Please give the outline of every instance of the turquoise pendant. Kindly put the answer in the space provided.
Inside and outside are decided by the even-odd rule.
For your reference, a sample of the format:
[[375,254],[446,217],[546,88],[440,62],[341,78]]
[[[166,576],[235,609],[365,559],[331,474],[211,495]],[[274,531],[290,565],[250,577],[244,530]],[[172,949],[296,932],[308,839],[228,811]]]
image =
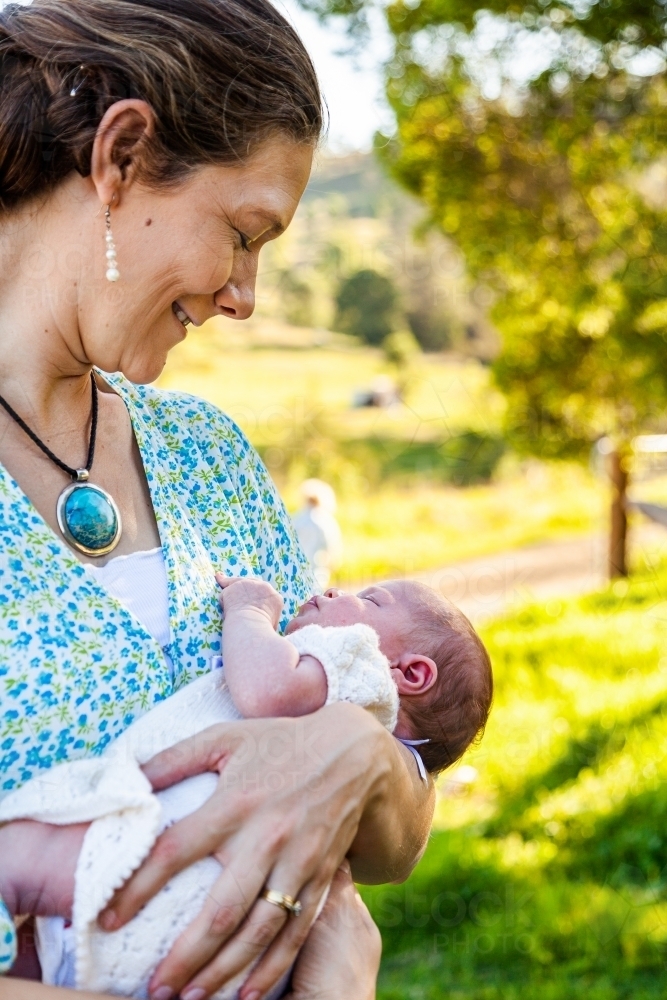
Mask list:
[[109,553],[115,548],[121,538],[122,528],[120,513],[113,499],[105,490],[84,481],[73,483],[64,489],[57,501],[57,519],[61,532],[70,545],[88,556],[100,557]]

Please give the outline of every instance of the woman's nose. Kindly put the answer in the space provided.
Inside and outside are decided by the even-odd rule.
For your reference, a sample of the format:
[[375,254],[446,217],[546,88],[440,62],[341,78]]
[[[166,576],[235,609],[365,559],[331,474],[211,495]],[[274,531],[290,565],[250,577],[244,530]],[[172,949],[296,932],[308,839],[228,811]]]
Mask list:
[[233,319],[243,320],[249,318],[254,311],[255,303],[255,282],[247,280],[236,284],[231,278],[215,296],[215,304],[222,314]]

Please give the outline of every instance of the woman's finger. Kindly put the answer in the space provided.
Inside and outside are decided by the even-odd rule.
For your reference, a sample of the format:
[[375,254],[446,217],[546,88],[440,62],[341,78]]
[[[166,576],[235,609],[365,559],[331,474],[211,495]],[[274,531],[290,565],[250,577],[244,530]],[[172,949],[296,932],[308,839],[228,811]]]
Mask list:
[[[298,917],[289,921],[280,933],[265,951],[241,989],[240,993],[241,999],[250,996],[254,993],[259,993],[261,997],[277,984],[294,963],[312,928],[318,909],[327,890],[319,881],[313,884],[302,891],[300,899],[308,902],[308,910],[304,905],[304,910]],[[302,920],[305,915],[309,919]]]
[[197,861],[218,851],[222,839],[235,833],[238,827],[238,818],[233,816],[233,809],[227,816],[221,808],[217,799],[213,797],[198,810],[168,828],[158,839],[147,859],[113,897],[99,918],[100,927],[108,931],[115,930],[127,923],[175,874]]
[[[166,986],[173,992],[201,987],[201,983],[215,982],[215,989],[228,978],[244,969],[262,953],[279,932],[285,921],[284,911],[265,901],[256,901],[265,885],[298,898],[300,887],[314,876],[304,863],[307,859],[288,846],[278,865],[273,869],[275,856],[285,849],[287,837],[276,821],[259,813],[250,828],[245,828],[243,840],[233,836],[225,847],[225,857],[218,856],[227,866],[214,886],[202,911],[183,933],[153,975],[151,982],[151,994]],[[303,911],[297,921],[307,929],[313,918],[319,899],[301,893]],[[291,935],[285,941],[275,961],[282,964],[281,973],[289,968],[299,944],[290,945]],[[329,864],[322,866],[319,875],[321,892],[333,875],[340,860],[337,854]],[[314,841],[327,839],[328,830],[322,827]],[[252,922],[243,920],[252,910]]]
[[[375,985],[381,957],[381,941],[379,932],[352,881],[348,863],[344,862],[335,874],[323,909],[310,930],[304,945],[300,949],[293,971],[291,1000],[375,1000]],[[240,989],[241,1000],[247,1000],[254,995],[263,995],[276,979],[279,968],[272,965],[274,949],[272,945]]]
[[246,722],[241,726],[238,722],[216,724],[189,738],[181,741],[173,746],[157,754],[142,766],[142,770],[156,791],[161,790],[181,781],[188,777],[205,772],[221,772],[227,759],[232,754],[243,750],[246,743],[248,753],[243,755],[249,759],[256,749],[256,740],[253,735],[254,731]]
[[[297,953],[307,936],[315,916],[321,895],[320,891],[306,886],[299,896],[303,911],[296,917],[290,916],[278,907],[260,899],[255,905],[237,934],[214,958],[182,991],[182,995],[186,1000],[190,991],[203,990],[202,996],[211,996],[226,983],[257,961],[268,948],[276,949],[276,956],[271,965],[270,975],[265,976],[268,990],[277,983],[293,963]],[[276,948],[276,941],[284,942],[281,949]]]
[[[204,907],[195,919],[178,938],[168,954],[155,971],[151,979],[150,990],[152,995],[159,988],[167,985],[175,994],[219,953],[221,947],[243,922],[258,896],[266,879],[266,868],[271,864],[267,859],[257,858],[250,851],[241,856],[234,859],[233,866],[226,868],[211,889]],[[279,931],[280,922],[272,912],[274,936]]]
[[[301,903],[302,911],[298,916],[286,922],[280,934],[273,940],[268,940],[259,932],[264,944],[259,954],[266,952],[258,966],[264,992],[274,986],[291,966],[316,917],[319,906],[341,860],[337,855],[320,867],[299,892],[294,887],[294,875],[299,869],[298,859],[289,853],[272,870],[267,880],[267,887],[289,894]],[[212,981],[218,985],[216,974],[228,975],[230,967],[229,957],[238,937],[244,936],[245,924],[238,933],[221,951],[215,960],[214,976],[208,978],[208,970],[203,970],[208,985]],[[242,964],[233,966],[234,974],[248,965],[247,961]],[[253,911],[253,920],[257,920],[257,914]]]
[[[275,856],[285,845],[287,834],[282,831],[279,823],[259,813],[251,826],[244,828],[243,834],[230,838],[223,853],[218,851],[215,856],[226,866],[211,890],[200,914],[186,929],[153,975],[151,982],[151,993],[162,987],[168,987],[174,992],[178,991],[216,956],[224,944],[242,923],[255,904],[271,870]],[[262,950],[279,931],[284,919],[284,912],[265,902],[264,918],[253,931],[262,937]],[[299,873],[299,865],[292,862],[288,885],[297,887],[304,879]]]

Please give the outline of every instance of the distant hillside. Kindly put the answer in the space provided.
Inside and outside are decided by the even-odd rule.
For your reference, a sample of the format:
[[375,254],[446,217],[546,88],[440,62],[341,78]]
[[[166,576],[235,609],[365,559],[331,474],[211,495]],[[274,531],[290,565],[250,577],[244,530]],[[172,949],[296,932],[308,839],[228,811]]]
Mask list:
[[301,203],[306,206],[314,201],[328,198],[332,195],[338,195],[346,200],[349,217],[381,218],[394,212],[414,214],[415,220],[422,214],[418,203],[399,187],[388,177],[372,154],[357,153],[349,155],[334,157],[322,157],[316,162],[316,166]]
[[299,326],[336,329],[335,295],[342,280],[360,269],[372,269],[391,279],[399,293],[400,309],[396,325],[410,328],[427,350],[455,349],[485,358],[493,353],[496,340],[464,272],[463,262],[453,245],[434,232],[418,238],[415,233],[423,217],[422,207],[387,176],[372,154],[354,154],[338,157],[320,157],[291,228],[282,238],[264,250],[259,282],[258,313]]

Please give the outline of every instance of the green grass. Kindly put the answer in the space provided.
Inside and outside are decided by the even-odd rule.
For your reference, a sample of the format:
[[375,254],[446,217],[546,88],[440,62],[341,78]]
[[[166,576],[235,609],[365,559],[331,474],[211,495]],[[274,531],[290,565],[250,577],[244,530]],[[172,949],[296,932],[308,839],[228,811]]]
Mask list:
[[454,794],[452,779],[441,778],[435,829],[425,858],[405,885],[363,890],[386,942],[379,1000],[585,1000],[611,1000],[664,997],[667,992],[667,577],[665,564],[585,598],[528,607],[483,629],[496,669],[496,701],[484,742],[467,759],[480,773],[466,794]]
[[317,333],[259,322],[253,327],[221,321],[192,332],[186,341],[173,351],[159,385],[184,390],[211,400],[233,416],[259,449],[292,511],[299,503],[298,484],[312,474],[330,481],[337,491],[346,551],[338,580],[351,582],[422,570],[531,543],[601,529],[605,523],[606,493],[604,486],[580,466],[520,464],[505,453],[500,435],[503,401],[490,385],[489,370],[478,363],[425,354],[418,360],[409,379],[405,405],[389,411],[350,408],[353,393],[384,371],[382,353],[336,335],[317,348]]

